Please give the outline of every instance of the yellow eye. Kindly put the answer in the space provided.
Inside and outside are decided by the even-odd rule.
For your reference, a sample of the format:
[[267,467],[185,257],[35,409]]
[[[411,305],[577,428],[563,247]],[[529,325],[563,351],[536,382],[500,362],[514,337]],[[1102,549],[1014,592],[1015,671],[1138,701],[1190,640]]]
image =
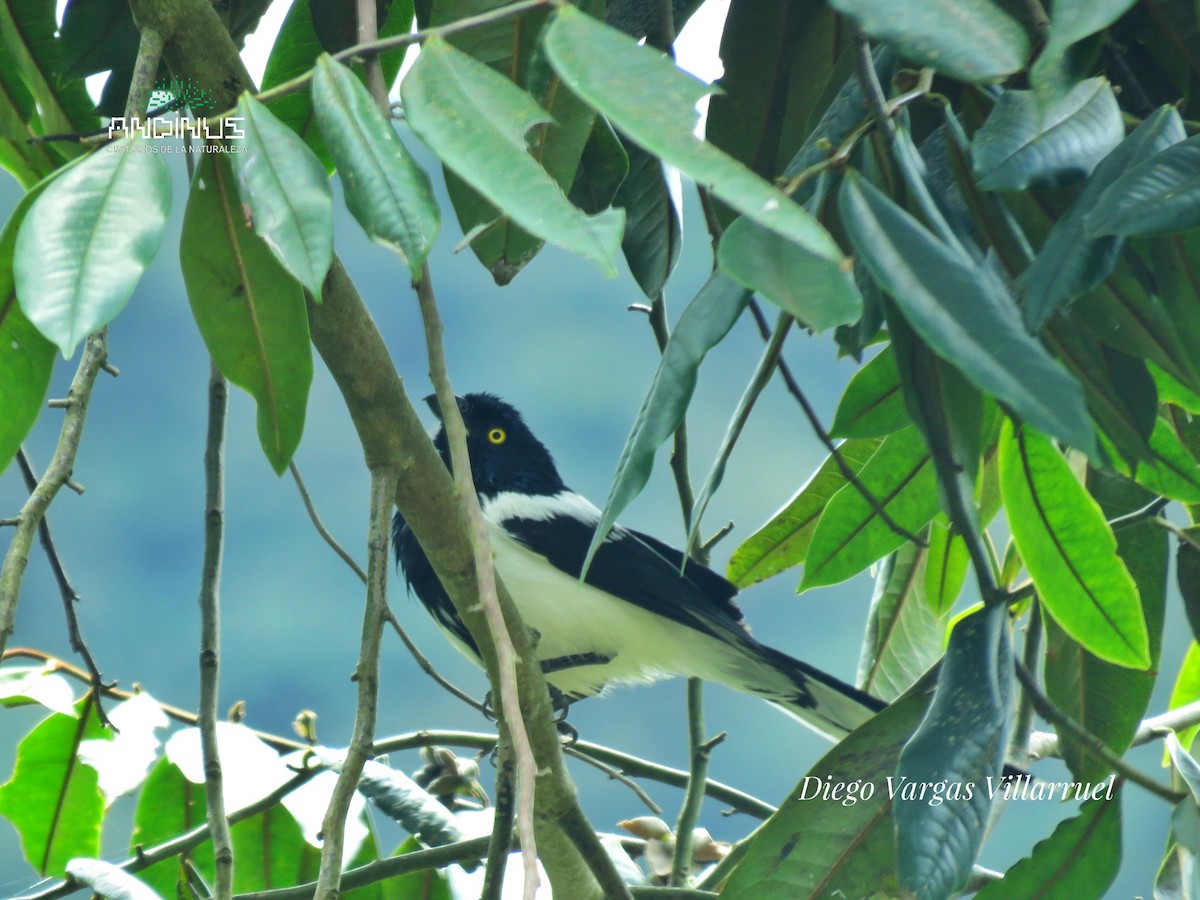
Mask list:
[[499,445],[504,443],[507,436],[505,431],[500,428],[494,428],[489,431],[487,436],[490,443],[494,445]]

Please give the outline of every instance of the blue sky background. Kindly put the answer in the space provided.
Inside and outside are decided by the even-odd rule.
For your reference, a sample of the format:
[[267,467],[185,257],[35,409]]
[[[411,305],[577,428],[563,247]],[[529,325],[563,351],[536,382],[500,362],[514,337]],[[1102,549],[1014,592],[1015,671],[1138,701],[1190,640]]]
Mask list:
[[[195,707],[207,354],[192,323],[179,271],[177,250],[186,186],[183,157],[173,153],[174,208],[163,247],[127,308],[111,328],[110,357],[122,376],[99,378],[75,473],[86,494],[60,493],[48,516],[67,568],[81,596],[80,623],[103,673],[129,687],[136,683],[166,703]],[[469,252],[451,253],[461,234],[450,212],[430,263],[446,326],[447,354],[457,391],[490,390],[513,402],[552,451],[568,484],[600,503],[659,356],[644,316],[625,308],[644,299],[627,271],[610,280],[589,263],[549,247],[508,288],[499,290]],[[276,478],[258,447],[251,399],[232,391],[227,454],[227,538],[222,592],[224,621],[221,708],[244,699],[251,727],[286,735],[301,708],[315,709],[322,741],[341,744],[350,733],[356,692],[349,679],[356,657],[363,591],[355,577],[323,544],[309,523],[291,478]],[[714,552],[714,566],[722,570],[731,551],[790,497],[825,457],[798,409],[776,378],[759,403],[705,519],[706,535],[732,519],[737,529]],[[748,590],[739,600],[757,636],[848,681],[854,677],[872,584],[869,575],[796,597],[797,571]],[[730,733],[714,754],[710,775],[778,804],[829,744],[768,706],[714,685],[706,694],[707,731]],[[318,357],[305,434],[296,458],[328,527],[361,560],[365,556],[368,480],[359,445],[337,390]],[[413,399],[430,392],[420,321],[405,266],[392,253],[370,244],[342,208],[335,223],[337,249],[374,315]],[[583,737],[670,765],[686,767],[684,684],[676,680],[579,704],[570,716]],[[693,479],[701,483],[763,344],[747,316],[706,360],[690,418]],[[422,675],[398,640],[386,640],[379,736],[426,728],[486,730],[489,725]],[[1165,842],[1167,817],[1159,802],[1132,788],[1125,793],[1125,866],[1111,896],[1147,895]],[[58,594],[41,551],[34,550],[11,645],[37,647],[71,660]],[[832,339],[795,333],[783,353],[827,423],[855,365],[837,358]],[[478,696],[485,688],[483,674],[450,647],[397,577],[392,582],[392,607],[439,671]],[[1004,870],[1068,813],[1053,803],[1024,803],[1009,809],[980,860]],[[680,544],[684,535],[665,451],[649,487],[622,518],[625,523]],[[667,293],[676,316],[710,271],[710,244],[688,190],[684,256]],[[575,766],[586,812],[601,830],[645,811],[632,794],[587,767]],[[1151,710],[1162,710],[1190,635],[1174,598],[1169,605],[1164,672]],[[14,893],[36,880],[21,858],[14,829],[0,819],[0,897]],[[36,709],[0,713],[0,780],[9,777],[16,743],[42,716]],[[51,456],[62,414],[48,409],[26,443],[39,472]],[[710,800],[701,821],[719,838],[736,839],[754,825],[745,817],[726,818]],[[104,837],[106,855],[124,854],[132,802],[120,801]],[[0,517],[15,514],[26,494],[18,471],[12,465],[0,477]],[[677,790],[644,784],[673,821],[682,797]],[[50,397],[63,396],[77,359],[58,362]],[[14,181],[0,182],[0,212],[6,217],[20,195]],[[1160,750],[1152,746],[1131,757],[1156,775]],[[392,760],[410,771],[419,766],[415,754]],[[1051,780],[1062,773],[1047,764],[1034,773]]]

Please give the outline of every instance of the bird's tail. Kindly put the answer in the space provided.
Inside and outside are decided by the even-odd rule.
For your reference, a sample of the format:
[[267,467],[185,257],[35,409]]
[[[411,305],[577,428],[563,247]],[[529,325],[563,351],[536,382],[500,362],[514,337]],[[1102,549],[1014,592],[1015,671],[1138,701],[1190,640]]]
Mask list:
[[762,697],[788,714],[833,740],[840,740],[886,706],[885,702],[810,665],[751,639],[743,644],[738,658],[725,668],[723,682],[737,690]]

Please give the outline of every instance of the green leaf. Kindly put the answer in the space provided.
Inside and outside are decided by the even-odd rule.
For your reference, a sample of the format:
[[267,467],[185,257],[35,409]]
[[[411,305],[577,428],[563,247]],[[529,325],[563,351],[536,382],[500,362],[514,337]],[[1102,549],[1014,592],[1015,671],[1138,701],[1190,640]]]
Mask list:
[[793,253],[813,258],[809,270],[814,295],[839,308],[861,303],[849,264],[828,232],[808,213],[782,193],[719,150],[695,137],[696,115],[694,105],[711,88],[678,70],[669,58],[650,47],[643,46],[570,7],[560,7],[544,37],[547,51],[557,70],[572,89],[601,112],[632,141],[677,168],[751,220],[795,244]]
[[[744,860],[737,866],[720,896],[725,900],[760,900],[764,898],[845,897],[898,896],[893,816],[897,808],[913,804],[891,794],[899,788],[893,776],[900,751],[919,723],[928,703],[928,697],[920,693],[894,702],[830,750],[800,782],[779,809],[755,835]],[[834,798],[832,785],[846,785]]]
[[[740,588],[745,588],[804,562],[814,532],[821,515],[831,498],[849,483],[834,456],[830,455],[817,471],[783,508],[738,547],[731,556],[726,577]],[[838,448],[838,455],[853,474],[858,473],[883,442],[877,438],[845,440]]]
[[[452,894],[444,870],[428,869],[393,877],[386,882],[387,900],[456,900]],[[404,854],[426,849],[415,837],[409,837],[396,850],[393,856],[399,856]]]
[[[92,111],[92,103],[82,80],[66,78],[64,74],[54,5],[26,0],[4,0],[0,5],[0,56],[8,56],[36,103],[42,134],[87,132],[98,126],[98,120]],[[56,152],[68,160],[86,152],[82,145],[67,143],[56,146]]]
[[973,385],[1005,402],[1034,425],[1089,453],[1096,443],[1079,383],[1024,330],[1007,290],[991,268],[978,265],[939,242],[912,217],[855,173],[849,172],[840,191],[839,206],[844,227],[875,279],[895,300],[905,318],[933,351],[960,370]]
[[850,17],[871,37],[892,45],[901,56],[962,81],[973,82],[998,81],[1022,68],[1031,48],[1023,27],[994,4],[985,0],[891,0],[882,4],[876,0],[832,0],[831,5],[839,12]]
[[939,616],[947,614],[953,607],[964,586],[969,567],[969,554],[962,536],[955,531],[942,513],[931,520],[928,538],[928,557],[925,569],[925,579],[923,587],[926,599],[933,613]]
[[[783,172],[823,110],[820,102],[840,84],[836,64],[850,40],[833,9],[818,0],[760,0],[754,3],[732,3],[722,33],[720,55],[725,70],[719,81],[721,90],[711,97],[705,132],[707,140],[767,180]],[[725,209],[722,225],[733,217]]]
[[198,167],[185,213],[179,258],[193,315],[215,364],[230,381],[248,391],[256,400],[259,439],[269,461],[278,474],[285,470],[301,438],[313,368],[307,316],[302,288],[279,264],[268,246],[244,223],[227,154],[206,154]]
[[527,151],[525,134],[536,124],[548,121],[547,115],[530,96],[496,72],[437,38],[425,43],[417,63],[403,81],[401,89],[409,124],[451,169],[528,231],[596,262],[610,275],[616,273],[615,259],[624,222],[624,213],[612,210],[589,217],[568,202],[561,188]]
[[614,196],[613,205],[626,211],[626,225],[621,249],[632,274],[645,295],[652,300],[661,293],[677,263],[682,244],[682,223],[660,159],[631,143],[625,149],[628,161],[628,174]]
[[856,686],[890,703],[905,692],[941,658],[947,616],[934,613],[925,595],[928,552],[909,542],[884,561],[876,578],[856,679]]
[[[1193,370],[1200,371],[1200,305],[1194,301],[1200,293],[1200,228],[1161,239],[1148,239],[1145,243],[1162,307],[1176,330]],[[1171,377],[1194,396],[1200,391],[1200,385],[1183,385],[1183,380],[1178,373],[1172,373]],[[1200,412],[1200,403],[1193,403],[1194,408],[1180,404],[1194,413]],[[1160,397],[1164,391],[1160,385]]]
[[1095,799],[1082,804],[1078,815],[1059,823],[1052,835],[1036,844],[1031,854],[1011,867],[1001,880],[990,883],[975,896],[980,900],[1019,900],[1057,896],[1086,900],[1103,898],[1115,879],[1121,863],[1121,821],[1119,800]]
[[1083,180],[1088,177],[1096,166],[1125,136],[1119,107],[1111,87],[1104,78],[1092,78],[1081,82],[1048,110],[1041,110],[1033,91],[1006,90],[972,140],[973,168],[979,187],[988,190],[1024,190],[1031,187],[1055,187]]
[[1087,235],[1085,224],[1106,189],[1139,161],[1183,139],[1185,134],[1181,117],[1173,106],[1163,106],[1154,112],[1098,164],[1077,198],[1053,226],[1034,261],[1018,278],[1023,317],[1030,331],[1039,331],[1054,312],[1076,297],[1096,287],[1112,272],[1123,243],[1119,238],[1107,237],[1097,238]]
[[[288,11],[268,58],[263,77],[262,89],[270,89],[301,75],[313,68],[323,49],[315,30],[309,0],[295,0]],[[310,91],[296,91],[269,102],[269,108],[276,117],[299,135],[318,157],[328,173],[334,170],[334,162],[318,129]],[[411,0],[390,0],[387,18],[378,23],[379,38],[389,37],[409,32],[413,17]],[[399,70],[406,47],[380,55],[385,84],[392,84]],[[355,72],[360,81],[366,80],[362,68]]]
[[[190,783],[174,763],[163,756],[152,768],[139,793],[135,810],[130,849],[135,855],[140,847],[155,846],[206,822],[205,786]],[[211,841],[206,841],[179,855],[154,864],[139,872],[137,876],[164,898],[187,896],[185,865],[194,865],[199,872],[211,878],[214,867]]]
[[1185,529],[1179,539],[1176,554],[1176,568],[1177,582],[1189,624],[1195,638],[1200,641],[1200,526],[1194,525]]
[[19,834],[25,859],[43,876],[61,876],[68,861],[77,856],[94,857],[99,856],[101,827],[104,814],[104,800],[98,786],[98,775],[94,769],[77,763],[76,757],[81,741],[88,739],[102,739],[112,735],[101,725],[89,694],[77,706],[77,716],[55,713],[44,720],[18,744],[13,776],[0,789],[0,813],[11,822]]
[[[290,812],[282,805],[277,805],[257,815],[230,826],[230,833],[235,861],[234,874],[234,890],[239,893],[291,887],[301,882],[301,876],[306,865],[319,864],[320,851],[306,842],[300,826]],[[202,792],[204,786],[191,786]]]
[[[1044,670],[1045,691],[1056,706],[1103,741],[1117,756],[1126,753],[1150,702],[1160,658],[1167,585],[1168,545],[1166,532],[1151,521],[1142,521],[1116,531],[1118,553],[1136,583],[1146,619],[1152,671],[1140,671],[1108,663],[1094,657],[1066,634],[1052,619],[1048,617]],[[1088,472],[1088,486],[1107,517],[1114,518],[1145,507],[1152,497],[1123,478]],[[1070,738],[1065,731],[1059,736],[1062,755],[1076,780],[1093,783],[1109,775],[1110,767],[1102,760]]]
[[1011,728],[1013,667],[1007,609],[1001,604],[962,619],[953,630],[939,674],[937,690],[927,715],[902,752],[895,776],[903,782],[975,786],[971,796],[941,805],[924,802],[898,803],[895,809],[897,858],[901,887],[913,892],[918,900],[947,897],[962,887],[969,876],[987,826],[992,802],[987,786],[1001,777]]
[[0,706],[12,707],[36,702],[55,712],[75,718],[73,690],[63,675],[58,674],[53,662],[42,665],[21,667],[12,666],[0,668]]
[[320,162],[304,142],[248,93],[243,93],[236,110],[243,120],[245,151],[232,155],[233,170],[242,200],[249,208],[256,233],[264,240],[281,264],[307,288],[316,301],[320,301],[323,282],[332,261],[333,244],[332,199],[326,172]]
[[1048,611],[1070,636],[1099,658],[1120,665],[1142,670],[1151,663],[1146,622],[1133,578],[1116,552],[1118,546],[1099,506],[1076,479],[1066,461],[1047,438],[1026,427],[1016,433],[1006,421],[1000,447],[1000,468],[1002,492],[1014,541]]
[[[589,140],[584,147],[574,181],[568,194],[568,199],[586,213],[595,214],[614,204],[614,199],[630,172],[630,158],[625,146],[604,117],[596,117]],[[627,209],[626,234],[631,230],[629,209]]]
[[60,42],[62,72],[60,77],[65,81],[115,69],[133,68],[141,38],[127,0],[69,0],[63,13]]
[[696,384],[698,369],[708,351],[723,339],[748,304],[750,293],[718,271],[713,274],[681,314],[663,352],[659,365],[619,459],[613,483],[595,532],[583,567],[585,571],[597,549],[619,516],[646,483],[652,470],[656,451],[674,432],[684,417]]
[[22,442],[37,419],[48,390],[55,358],[55,348],[25,317],[17,302],[13,269],[14,248],[18,230],[34,200],[44,187],[45,181],[25,195],[14,210],[0,235],[0,369],[5,375],[0,381],[0,474],[15,456]]
[[[829,501],[817,525],[809,546],[800,590],[844,581],[900,547],[906,539],[887,524],[857,488],[848,484]],[[895,523],[910,532],[919,531],[938,511],[936,477],[925,443],[916,429],[910,427],[888,436],[858,475],[860,482],[885,510]]]
[[1047,108],[1069,91],[1072,83],[1070,50],[1081,41],[1102,30],[1118,19],[1134,4],[1134,0],[1056,0],[1051,9],[1050,26],[1044,45],[1030,70],[1030,80],[1041,107]]
[[384,116],[368,91],[346,67],[324,55],[318,61],[312,88],[315,111],[327,146],[337,164],[343,184],[347,207],[372,240],[395,251],[408,265],[415,279],[419,277],[438,230],[441,215],[428,178],[401,143],[389,119]]
[[18,299],[27,318],[69,358],[80,340],[111,322],[127,303],[144,270],[157,251],[170,207],[170,175],[164,160],[136,139],[125,139],[109,145],[58,176],[42,190],[23,220],[15,242],[13,269]]
[[1155,420],[1155,427],[1149,439],[1154,461],[1138,463],[1135,477],[1137,482],[1156,494],[1188,503],[1200,503],[1200,466],[1178,437],[1166,419],[1160,417]]
[[1200,224],[1200,135],[1178,143],[1139,163],[1113,182],[1098,200],[1086,219],[1086,228],[1093,237],[1110,234],[1131,235],[1160,235],[1187,230]]
[[832,437],[855,438],[882,436],[892,433],[910,424],[900,387],[900,380],[891,346],[888,345],[853,376],[842,396],[829,432]]
[[722,236],[718,249],[718,263],[723,270],[816,333],[828,328],[857,321],[862,313],[862,300],[857,294],[833,293],[823,290],[820,280],[826,261],[796,251],[796,246],[778,234],[743,216],[734,221]]
[[[1194,638],[1189,646],[1174,683],[1168,704],[1168,710],[1173,710],[1200,700],[1200,646]],[[1177,731],[1177,737],[1180,743],[1185,749],[1190,750],[1200,726],[1196,725]],[[1200,552],[1193,548],[1192,552],[1200,558]],[[1185,546],[1181,542],[1180,551]],[[1192,585],[1200,584],[1193,580]],[[1200,570],[1200,563],[1195,567]]]

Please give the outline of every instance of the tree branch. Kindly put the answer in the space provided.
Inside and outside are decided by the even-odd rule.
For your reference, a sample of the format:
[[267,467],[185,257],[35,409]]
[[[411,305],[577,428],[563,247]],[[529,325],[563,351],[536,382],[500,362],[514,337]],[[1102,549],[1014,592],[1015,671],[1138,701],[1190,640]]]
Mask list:
[[225,812],[222,769],[219,754],[217,728],[219,697],[220,626],[219,596],[224,534],[224,451],[228,388],[226,380],[214,363],[210,363],[207,440],[204,458],[205,482],[204,545],[199,601],[201,616],[199,712],[198,720],[205,777],[204,789],[207,808],[207,825],[212,838],[215,870],[214,893],[216,900],[227,900],[231,897],[234,862],[231,836]]
[[371,470],[370,515],[368,537],[368,578],[359,657],[355,674],[358,687],[357,705],[352,737],[323,822],[321,863],[315,895],[318,900],[336,900],[341,890],[345,822],[351,801],[356,792],[365,761],[373,754],[373,741],[377,718],[379,681],[379,661],[384,617],[387,606],[388,533],[395,490],[396,474],[389,466],[374,466]]
[[69,406],[65,412],[59,440],[49,466],[21,509],[11,542],[0,567],[0,654],[5,649],[14,629],[14,622],[22,583],[33,539],[39,528],[53,499],[70,477],[82,435],[91,393],[97,373],[107,358],[106,330],[102,329],[87,339],[80,362],[68,392]]

